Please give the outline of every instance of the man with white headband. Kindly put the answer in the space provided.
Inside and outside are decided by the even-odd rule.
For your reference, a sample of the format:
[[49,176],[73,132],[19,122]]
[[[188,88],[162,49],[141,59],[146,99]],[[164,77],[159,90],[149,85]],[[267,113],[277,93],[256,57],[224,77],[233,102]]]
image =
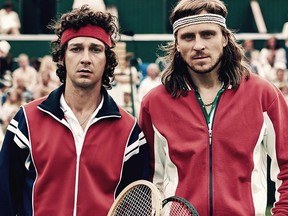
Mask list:
[[[151,90],[142,101],[140,113],[139,124],[145,135],[150,148],[151,178],[161,191],[164,198],[174,195],[186,198],[196,209],[201,216],[256,216],[265,215],[267,203],[267,174],[275,181],[276,188],[275,197],[276,201],[271,211],[273,215],[281,216],[288,215],[288,139],[287,135],[288,127],[288,111],[286,102],[281,92],[276,87],[251,72],[244,60],[242,48],[237,43],[233,34],[226,26],[225,20],[227,15],[227,10],[224,3],[219,0],[181,0],[174,8],[170,17],[173,28],[174,40],[163,47],[167,54],[163,59],[167,66],[162,73],[162,85]],[[271,173],[267,173],[267,156],[271,158]]]
[[118,33],[116,18],[110,14],[101,12],[96,12],[85,5],[61,16],[61,18],[50,25],[57,35],[57,40],[52,42],[53,52],[53,60],[58,64],[57,74],[63,84],[45,97],[34,101],[21,107],[8,126],[6,135],[0,155],[0,215],[51,216],[84,216],[107,215],[108,211],[114,200],[121,190],[130,183],[139,179],[148,179],[148,146],[135,118],[118,106],[109,95],[106,89],[111,89],[111,81],[117,62],[115,53],[112,49],[115,45],[115,40]]

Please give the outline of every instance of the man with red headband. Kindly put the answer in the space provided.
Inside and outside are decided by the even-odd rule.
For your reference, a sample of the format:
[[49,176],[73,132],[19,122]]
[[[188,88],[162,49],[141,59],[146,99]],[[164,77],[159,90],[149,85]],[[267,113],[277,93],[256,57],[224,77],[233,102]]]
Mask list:
[[84,6],[63,15],[59,20],[48,26],[55,31],[58,39],[52,42],[53,52],[53,59],[58,65],[57,74],[63,84],[52,92],[46,97],[36,100],[21,107],[8,126],[0,157],[0,215],[50,216],[65,215],[73,216],[106,215],[115,198],[123,188],[133,181],[148,178],[148,150],[146,141],[137,123],[135,118],[119,107],[108,94],[106,89],[112,88],[110,82],[117,64],[116,56],[112,49],[115,45],[118,32],[116,18],[108,13],[96,12]]
[[[192,203],[201,216],[264,216],[267,204],[267,174],[276,183],[275,201],[272,211],[273,215],[281,216],[288,215],[288,110],[286,102],[280,90],[267,81],[252,73],[244,59],[243,49],[237,42],[232,32],[226,26],[227,9],[223,1],[217,0],[180,0],[172,11],[170,18],[173,29],[174,40],[163,47],[166,54],[163,61],[168,63],[162,74],[162,85],[155,88],[148,93],[142,101],[139,122],[149,144],[151,152],[151,178],[162,192],[165,198],[174,195],[183,197]],[[271,173],[267,173],[267,156],[271,157]]]

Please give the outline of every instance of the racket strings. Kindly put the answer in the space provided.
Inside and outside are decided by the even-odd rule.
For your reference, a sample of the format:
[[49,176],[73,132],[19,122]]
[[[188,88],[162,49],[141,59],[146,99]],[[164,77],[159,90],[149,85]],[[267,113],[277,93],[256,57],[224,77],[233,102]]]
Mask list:
[[[178,216],[183,215],[187,215],[187,213],[191,212],[189,211],[188,210],[185,205],[182,204],[178,202],[174,202],[170,204],[170,214],[168,215],[175,216],[173,215],[177,216],[176,215]],[[191,213],[190,215],[192,215]]]
[[130,216],[135,215],[144,216],[153,215],[152,202],[152,194],[150,188],[144,185],[140,185],[140,186],[135,187],[127,193],[125,197],[120,203],[114,214],[115,216],[119,215],[120,216]]
[[173,200],[173,201],[168,202],[164,207],[162,211],[163,216],[195,216],[199,214],[196,214],[194,215],[193,211],[184,203],[177,200]]

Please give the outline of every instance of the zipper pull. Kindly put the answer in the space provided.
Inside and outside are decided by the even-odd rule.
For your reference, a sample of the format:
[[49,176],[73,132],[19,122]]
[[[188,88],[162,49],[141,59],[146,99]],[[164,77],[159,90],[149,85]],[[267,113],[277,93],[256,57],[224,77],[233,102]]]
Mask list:
[[209,129],[209,143],[211,146],[212,142],[212,129]]

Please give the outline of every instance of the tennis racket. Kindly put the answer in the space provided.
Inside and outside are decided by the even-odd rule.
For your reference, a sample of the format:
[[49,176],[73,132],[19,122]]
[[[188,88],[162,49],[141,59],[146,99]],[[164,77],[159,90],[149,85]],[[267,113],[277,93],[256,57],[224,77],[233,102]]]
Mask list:
[[176,196],[172,196],[163,200],[162,205],[162,211],[161,215],[164,216],[199,216],[199,215],[195,208],[185,199],[181,197]]
[[161,195],[155,185],[148,181],[144,180],[139,180],[130,184],[124,188],[113,203],[108,213],[108,216],[161,216],[162,202]]

